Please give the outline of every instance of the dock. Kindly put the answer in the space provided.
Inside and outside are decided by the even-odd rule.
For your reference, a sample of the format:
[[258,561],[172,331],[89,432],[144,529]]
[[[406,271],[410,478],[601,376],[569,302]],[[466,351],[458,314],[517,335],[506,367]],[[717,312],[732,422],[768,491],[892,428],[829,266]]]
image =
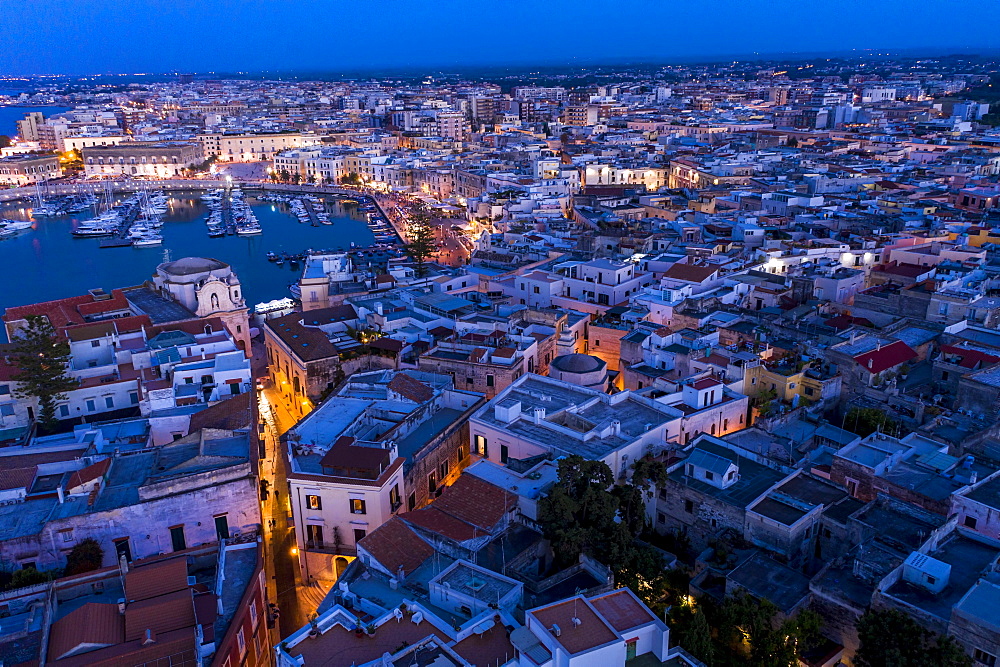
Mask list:
[[308,213],[310,220],[312,226],[316,227],[321,226],[315,210],[313,204],[308,197],[302,197],[301,200],[304,206],[305,211]]

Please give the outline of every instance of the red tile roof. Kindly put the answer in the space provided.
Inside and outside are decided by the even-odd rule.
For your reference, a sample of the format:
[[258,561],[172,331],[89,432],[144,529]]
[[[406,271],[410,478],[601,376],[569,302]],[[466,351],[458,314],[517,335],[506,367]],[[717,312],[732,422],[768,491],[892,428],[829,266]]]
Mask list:
[[995,356],[978,350],[949,345],[942,345],[940,349],[943,355],[953,358],[955,360],[943,359],[941,360],[958,365],[961,367],[973,370],[989,366],[1000,362],[1000,356]]
[[125,640],[130,641],[143,638],[148,630],[156,635],[166,632],[194,626],[196,622],[192,592],[189,588],[153,598],[131,603],[127,606],[125,614]]
[[9,490],[21,488],[26,489],[30,487],[37,471],[37,466],[30,466],[30,467],[7,469],[0,469],[0,490]]
[[95,300],[93,296],[89,294],[33,304],[8,308],[3,317],[4,322],[13,322],[25,319],[28,315],[41,315],[46,317],[55,328],[60,328],[75,324],[81,324],[85,322],[87,316],[122,310],[130,310],[130,306],[122,291],[117,289],[112,291],[111,298],[106,300]]
[[73,472],[66,486],[69,491],[96,479],[104,476],[110,467],[112,459],[108,458]]
[[433,397],[433,391],[430,387],[410,376],[404,372],[398,372],[388,384],[388,388],[401,396],[417,403],[422,403],[429,400]]
[[390,572],[395,573],[401,570],[404,575],[411,573],[434,554],[434,550],[398,517],[394,517],[362,539],[359,545]]
[[124,641],[124,617],[119,613],[118,604],[87,603],[51,624],[48,652],[48,659],[57,660],[76,649],[81,648],[93,649],[118,644]]
[[181,556],[134,567],[125,575],[125,590],[128,600],[133,601],[143,600],[188,589],[187,579],[188,573],[186,557]]
[[856,363],[873,375],[902,364],[917,357],[917,353],[900,340],[854,357]]
[[824,321],[826,325],[834,328],[839,331],[844,330],[855,324],[868,327],[872,327],[873,323],[869,320],[865,318],[857,317],[846,315],[839,315]]
[[719,270],[717,267],[709,266],[699,266],[686,264],[674,263],[663,275],[666,277],[677,280],[694,283],[701,283],[708,279]]

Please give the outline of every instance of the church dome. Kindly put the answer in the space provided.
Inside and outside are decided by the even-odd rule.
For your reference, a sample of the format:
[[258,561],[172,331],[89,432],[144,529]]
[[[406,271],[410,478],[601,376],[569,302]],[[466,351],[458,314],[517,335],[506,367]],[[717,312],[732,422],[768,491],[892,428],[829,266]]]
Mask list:
[[578,353],[574,353],[555,357],[550,364],[560,371],[566,373],[575,373],[577,374],[590,373],[601,370],[607,364],[602,360],[594,356]]
[[228,264],[212,258],[196,257],[186,257],[174,261],[161,264],[157,267],[157,271],[166,274],[177,276],[185,276],[229,268]]

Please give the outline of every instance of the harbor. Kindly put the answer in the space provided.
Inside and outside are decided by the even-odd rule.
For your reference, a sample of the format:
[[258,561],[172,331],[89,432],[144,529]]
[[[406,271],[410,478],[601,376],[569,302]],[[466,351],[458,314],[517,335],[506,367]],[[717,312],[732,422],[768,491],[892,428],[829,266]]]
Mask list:
[[[359,264],[375,263],[403,254],[397,242],[377,242],[374,223],[356,204],[335,193],[324,194],[324,209],[332,224],[314,226],[295,217],[288,201],[269,201],[258,195],[272,194],[244,187],[244,200],[264,231],[257,235],[230,234],[210,239],[206,233],[206,221],[213,212],[200,197],[209,190],[164,190],[159,231],[163,242],[154,246],[136,245],[122,233],[124,219],[103,236],[80,235],[73,233],[90,228],[101,214],[92,209],[80,213],[32,218],[33,198],[28,196],[0,203],[0,259],[19,283],[19,288],[0,290],[0,308],[78,294],[81,289],[140,284],[149,277],[149,267],[168,257],[209,256],[230,263],[240,274],[249,304],[289,297],[289,286],[297,280],[306,252],[351,252]],[[113,209],[118,210],[135,192],[117,192],[113,197]],[[270,254],[289,257],[285,262],[269,261]],[[19,228],[5,234],[8,224]],[[53,196],[77,194],[68,191]]]

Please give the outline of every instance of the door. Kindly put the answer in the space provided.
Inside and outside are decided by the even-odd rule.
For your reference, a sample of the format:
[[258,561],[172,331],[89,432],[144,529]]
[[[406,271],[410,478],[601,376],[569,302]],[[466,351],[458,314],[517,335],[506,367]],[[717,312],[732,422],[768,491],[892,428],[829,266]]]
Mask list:
[[637,650],[637,639],[631,639],[626,642],[626,660],[630,660],[636,658]]
[[225,539],[229,539],[230,535],[227,515],[216,516],[214,520],[217,534],[220,540]]
[[367,535],[366,530],[362,529],[354,529],[354,534],[355,544],[359,543]]
[[126,562],[130,563],[132,560],[132,555],[128,538],[121,538],[114,541],[116,552],[116,558],[119,563],[124,555]]
[[186,542],[184,532],[183,525],[171,527],[170,532],[171,541],[173,550],[176,551],[184,550],[186,547]]

